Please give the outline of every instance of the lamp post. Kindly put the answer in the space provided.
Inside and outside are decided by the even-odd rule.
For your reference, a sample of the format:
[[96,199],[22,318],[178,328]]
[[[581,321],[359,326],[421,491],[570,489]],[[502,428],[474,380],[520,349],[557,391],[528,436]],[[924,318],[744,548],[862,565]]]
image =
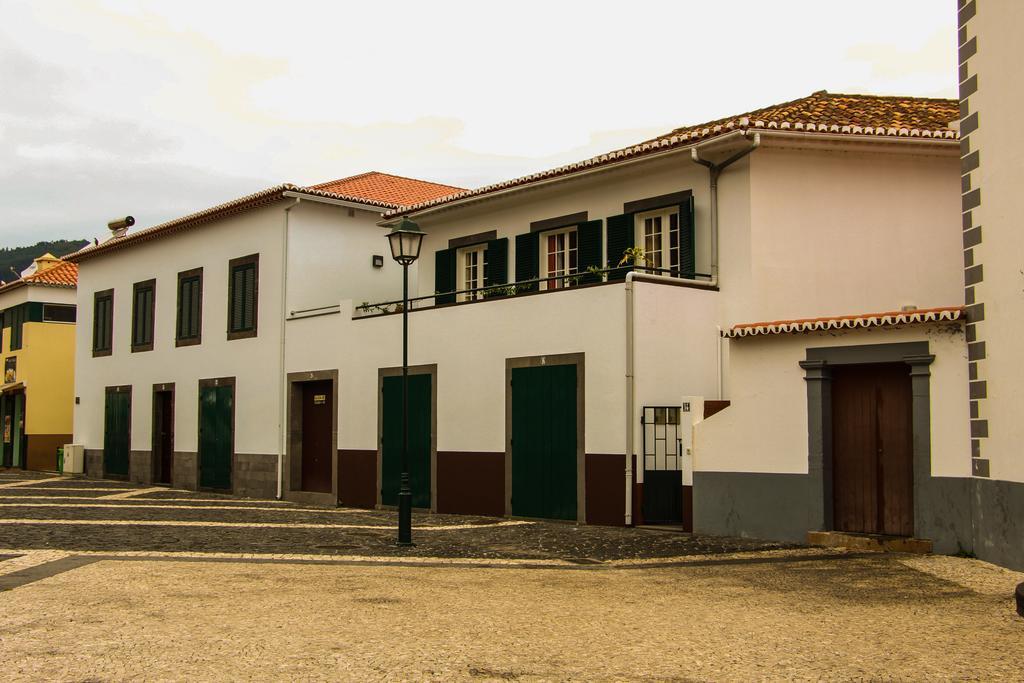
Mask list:
[[416,223],[404,216],[388,235],[393,259],[403,267],[403,348],[402,371],[402,450],[400,487],[398,496],[399,521],[397,542],[399,546],[411,546],[411,513],[412,507],[409,474],[408,441],[408,314],[409,310],[408,293],[408,268],[419,256],[424,234]]

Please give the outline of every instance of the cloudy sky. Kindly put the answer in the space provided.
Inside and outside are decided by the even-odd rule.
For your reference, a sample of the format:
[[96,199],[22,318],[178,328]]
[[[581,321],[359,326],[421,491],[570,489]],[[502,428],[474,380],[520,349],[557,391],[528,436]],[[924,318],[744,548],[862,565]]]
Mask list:
[[950,97],[955,96],[955,3],[950,0],[861,0],[854,5],[816,0],[649,1],[611,2],[557,0],[498,2],[442,0],[410,2],[167,0],[0,1],[0,247],[27,244],[43,239],[103,235],[108,218],[131,213],[143,227],[281,182],[311,184],[372,169],[470,187],[535,171],[637,142],[671,129],[799,97],[817,90]]

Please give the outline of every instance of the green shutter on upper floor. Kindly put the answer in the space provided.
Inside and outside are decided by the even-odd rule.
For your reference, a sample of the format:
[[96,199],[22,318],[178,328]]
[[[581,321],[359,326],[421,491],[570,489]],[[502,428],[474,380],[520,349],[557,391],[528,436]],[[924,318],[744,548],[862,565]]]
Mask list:
[[680,258],[679,265],[681,277],[693,279],[696,273],[695,250],[695,220],[693,196],[691,195],[688,200],[679,206],[679,212]]
[[454,249],[446,249],[435,252],[435,295],[435,303],[441,305],[455,302],[454,292],[456,288],[455,283],[456,254]]
[[[516,236],[515,273],[515,280],[519,282],[537,279],[539,275],[539,236],[534,233],[525,233]],[[537,288],[534,284],[517,288],[521,291],[531,291]]]
[[[581,222],[577,227],[578,239],[578,272],[585,273],[590,267],[602,269],[602,220]],[[583,283],[592,283],[602,281],[599,275],[588,274],[583,276]]]
[[485,286],[490,287],[506,284],[508,280],[508,237],[488,241],[486,251]]
[[631,271],[631,266],[618,267],[626,250],[632,248],[635,244],[635,222],[633,213],[627,213],[607,218],[606,242],[607,248],[607,267],[614,269],[608,276],[609,281],[624,279],[627,272]]

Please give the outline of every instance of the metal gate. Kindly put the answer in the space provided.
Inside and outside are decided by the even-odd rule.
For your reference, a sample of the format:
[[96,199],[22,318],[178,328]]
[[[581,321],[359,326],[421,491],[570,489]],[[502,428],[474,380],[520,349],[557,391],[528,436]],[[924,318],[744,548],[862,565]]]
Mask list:
[[648,524],[683,524],[683,463],[681,437],[679,432],[681,406],[645,406],[642,414],[643,452],[643,521]]

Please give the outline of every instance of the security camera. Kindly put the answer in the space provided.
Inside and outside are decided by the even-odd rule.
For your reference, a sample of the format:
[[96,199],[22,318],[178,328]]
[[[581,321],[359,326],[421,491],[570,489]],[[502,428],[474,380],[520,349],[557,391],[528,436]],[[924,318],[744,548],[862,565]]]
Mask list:
[[130,215],[123,218],[114,219],[108,223],[108,227],[112,232],[123,231],[135,224],[135,219]]

